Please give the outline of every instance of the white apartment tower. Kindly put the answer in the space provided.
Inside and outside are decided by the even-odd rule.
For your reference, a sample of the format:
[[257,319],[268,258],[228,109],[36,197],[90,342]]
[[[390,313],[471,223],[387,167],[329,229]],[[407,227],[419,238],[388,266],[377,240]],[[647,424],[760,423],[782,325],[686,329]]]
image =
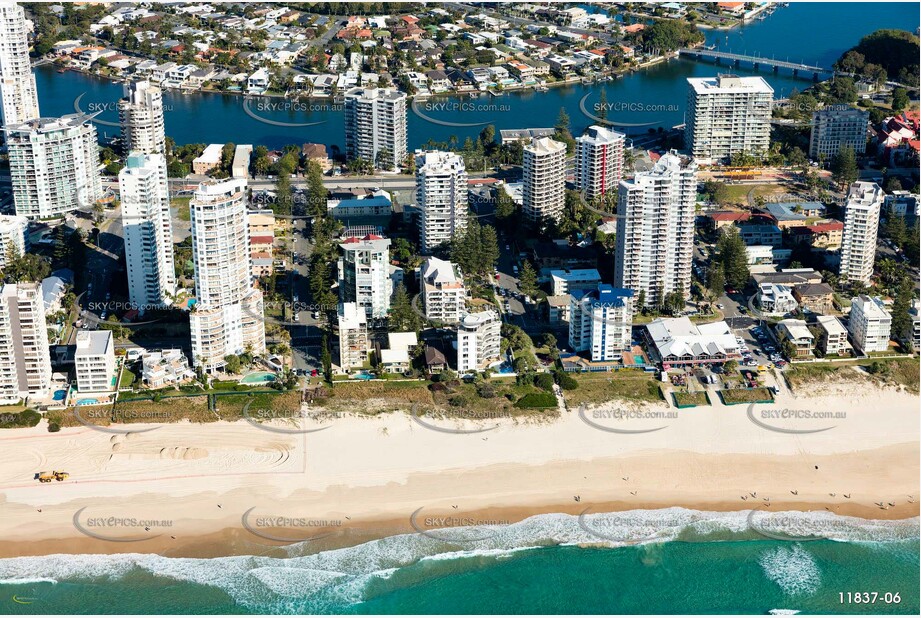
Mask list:
[[339,303],[338,312],[339,344],[340,358],[340,367],[345,370],[357,367],[362,367],[368,359],[369,343],[366,314],[355,302]]
[[390,239],[370,234],[360,239],[351,236],[339,244],[343,253],[338,262],[339,295],[341,303],[355,303],[364,310],[367,318],[384,318],[389,310],[393,285],[389,270],[389,253]]
[[419,223],[420,246],[423,253],[431,253],[435,247],[450,242],[454,235],[466,229],[468,212],[467,175],[463,160],[458,154],[440,151],[416,152],[416,188],[417,204],[421,212]]
[[532,222],[538,223],[549,220],[559,221],[565,204],[566,145],[547,137],[534,140],[523,148],[523,212],[526,218]]
[[828,162],[844,148],[851,148],[858,156],[865,151],[867,142],[867,133],[869,121],[869,111],[857,109],[847,105],[830,105],[813,113],[810,140],[809,157],[814,160],[821,158]]
[[77,209],[90,209],[102,195],[98,166],[99,161],[96,129],[87,115],[73,114],[55,118],[36,119],[5,126],[16,215],[33,219],[42,219],[61,216]]
[[27,27],[23,8],[15,2],[0,4],[0,108],[3,126],[9,126],[36,119],[40,117],[35,77],[33,73],[29,56],[29,49]]
[[690,292],[697,178],[697,163],[681,158],[674,151],[662,156],[651,171],[637,173],[634,179],[620,181],[618,197],[614,286],[620,288],[632,290],[636,296],[645,295],[644,305],[655,306],[670,293],[678,291],[687,299]]
[[28,221],[26,218],[14,215],[0,215],[0,268],[5,267],[8,261],[15,256],[23,256],[29,247],[27,231]]
[[633,292],[630,290],[616,289],[609,285],[599,285],[596,290],[578,290],[571,294],[570,309],[569,343],[576,352],[588,351],[592,361],[599,362],[618,360],[623,352],[629,350],[631,346]]
[[852,184],[848,193],[845,206],[843,235],[840,266],[840,278],[847,281],[869,283],[873,272],[881,207],[885,196],[883,191],[876,183],[859,181]]
[[879,299],[862,295],[852,299],[848,322],[848,331],[855,347],[865,354],[872,352],[883,352],[888,350],[891,331],[892,318]]
[[466,314],[458,325],[457,340],[457,351],[458,355],[457,368],[459,373],[482,370],[499,359],[501,343],[501,322],[497,313],[493,309],[480,312]]
[[223,368],[226,356],[241,353],[248,350],[255,354],[264,353],[265,345],[262,292],[252,287],[247,210],[247,182],[243,179],[202,182],[190,203],[193,258],[195,270],[196,303],[190,314],[193,362],[210,372]]
[[49,394],[52,375],[42,292],[40,283],[5,284],[0,291],[0,403],[12,404],[31,396],[42,398]]
[[119,104],[119,115],[122,137],[125,143],[126,151],[147,154],[159,153],[165,155],[166,148],[165,141],[164,113],[162,92],[159,87],[152,85],[149,81],[141,80],[125,84],[123,89],[124,95]]
[[588,128],[585,134],[576,139],[575,174],[575,184],[584,194],[587,200],[591,200],[604,195],[610,191],[616,189],[622,177],[624,153],[625,135],[598,125],[593,125]]
[[761,76],[743,77],[722,74],[712,78],[688,78],[688,93],[685,135],[685,147],[690,150],[694,159],[702,163],[710,163],[725,159],[736,153],[764,153],[769,149],[773,94],[773,89]]
[[424,312],[428,319],[451,323],[458,322],[466,312],[466,291],[462,275],[458,266],[449,261],[439,259],[431,256],[421,266],[422,293]]
[[119,174],[119,180],[129,294],[133,306],[142,314],[147,308],[169,305],[176,289],[169,193],[165,157],[161,154],[143,154],[133,151],[127,158],[126,165]]
[[78,331],[76,336],[75,369],[77,388],[80,393],[98,393],[115,391],[117,387],[115,382],[116,370],[114,347],[112,332],[107,330],[98,330],[94,331]]
[[[344,96],[344,110],[346,155],[349,160],[360,159],[370,162],[376,167],[398,169],[403,163],[407,153],[406,94],[391,88],[359,88],[349,89]],[[387,155],[384,160],[378,160],[380,151],[386,151]]]

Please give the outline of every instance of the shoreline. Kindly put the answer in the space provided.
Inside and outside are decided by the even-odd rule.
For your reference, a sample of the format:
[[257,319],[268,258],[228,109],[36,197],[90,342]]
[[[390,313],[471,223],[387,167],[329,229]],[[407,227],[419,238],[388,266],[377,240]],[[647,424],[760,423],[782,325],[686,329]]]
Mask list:
[[[401,412],[366,418],[340,417],[326,431],[284,435],[242,422],[167,424],[150,431],[116,435],[81,427],[50,434],[40,428],[7,430],[0,434],[0,493],[6,517],[0,520],[0,557],[57,553],[162,553],[169,556],[214,556],[259,553],[310,538],[310,550],[348,546],[386,536],[435,530],[463,523],[507,525],[541,513],[613,513],[627,510],[683,508],[704,511],[811,511],[871,519],[899,520],[919,516],[919,459],[917,395],[863,384],[825,384],[810,397],[793,397],[785,390],[769,408],[844,411],[833,430],[791,435],[767,430],[751,421],[744,408],[712,405],[680,412],[663,431],[647,431],[660,420],[595,420],[648,430],[640,434],[614,434],[591,428],[573,410],[550,422],[505,422],[487,433],[454,434],[426,429]],[[72,475],[66,482],[41,485],[31,478],[37,469],[65,469]],[[441,420],[445,427],[483,426],[472,421]],[[135,522],[156,522],[148,532]],[[643,410],[668,410],[657,404]]]

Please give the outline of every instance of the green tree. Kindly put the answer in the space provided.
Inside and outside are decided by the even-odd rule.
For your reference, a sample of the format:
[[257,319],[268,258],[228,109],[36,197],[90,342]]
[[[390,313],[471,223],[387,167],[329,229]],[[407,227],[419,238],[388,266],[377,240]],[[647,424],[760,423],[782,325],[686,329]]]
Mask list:
[[716,245],[717,255],[716,259],[722,266],[726,282],[729,286],[741,290],[746,286],[750,276],[747,253],[744,242],[736,229],[730,228],[721,235]]
[[894,88],[892,96],[892,101],[891,106],[894,111],[901,112],[909,106],[910,102],[908,91],[904,88]]
[[833,158],[831,164],[832,179],[841,187],[846,187],[857,180],[859,173],[855,153],[852,147],[843,147]]
[[395,290],[391,304],[389,316],[388,327],[391,332],[399,332],[418,331],[421,326],[421,318],[412,307],[411,300],[404,285],[400,283]]
[[519,275],[518,287],[525,295],[534,296],[538,290],[536,273],[529,260],[525,260],[522,264]]
[[327,383],[332,384],[333,379],[332,366],[332,361],[328,343],[328,338],[326,333],[324,332],[321,341],[321,359],[322,372]]

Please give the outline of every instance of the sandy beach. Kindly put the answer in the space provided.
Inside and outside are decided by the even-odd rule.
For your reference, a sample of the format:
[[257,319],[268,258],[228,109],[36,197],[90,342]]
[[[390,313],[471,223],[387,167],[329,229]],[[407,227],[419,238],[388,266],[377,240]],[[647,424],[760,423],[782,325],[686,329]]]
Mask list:
[[[919,408],[917,395],[862,384],[828,385],[810,397],[795,397],[786,390],[770,405],[709,406],[679,410],[663,406],[638,408],[615,403],[595,409],[566,411],[561,418],[545,422],[486,421],[477,423],[425,418],[426,427],[407,413],[365,418],[354,416],[261,428],[246,422],[231,423],[112,426],[115,434],[85,427],[48,434],[46,426],[0,433],[0,557],[62,553],[152,552],[175,557],[260,553],[310,538],[318,548],[349,545],[395,533],[434,530],[450,526],[511,523],[539,513],[594,513],[679,506],[699,510],[825,511],[871,519],[902,519],[919,515]],[[33,479],[38,470],[68,470],[70,479],[44,485]]]

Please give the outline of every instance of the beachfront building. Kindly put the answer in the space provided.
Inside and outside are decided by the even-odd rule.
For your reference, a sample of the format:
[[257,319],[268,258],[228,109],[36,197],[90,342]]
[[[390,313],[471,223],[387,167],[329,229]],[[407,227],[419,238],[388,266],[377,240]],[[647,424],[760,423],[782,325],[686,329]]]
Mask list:
[[411,370],[412,354],[418,344],[416,332],[410,331],[408,332],[391,332],[387,334],[388,347],[384,348],[378,343],[375,347],[375,353],[385,373],[405,373]]
[[576,139],[575,170],[575,183],[578,189],[582,191],[587,200],[592,200],[606,194],[610,191],[616,189],[622,177],[624,153],[625,134],[597,125],[591,125],[583,135]]
[[431,320],[453,323],[459,321],[466,311],[466,291],[462,274],[458,266],[452,262],[433,257],[429,257],[421,266],[422,292],[423,307],[426,317]]
[[753,154],[767,152],[769,146],[773,96],[773,89],[762,76],[741,77],[734,75],[723,74],[710,78],[688,78],[688,90],[685,135],[685,147],[690,150],[693,158],[703,164],[715,163],[737,153]]
[[252,155],[254,149],[253,145],[244,144],[240,144],[235,147],[234,155],[231,167],[231,176],[235,178],[249,178],[249,168]]
[[615,288],[606,284],[600,284],[593,290],[579,290],[571,293],[569,332],[569,343],[575,352],[588,352],[593,362],[618,360],[622,352],[631,349],[632,309],[633,291]]
[[0,404],[14,404],[29,397],[44,398],[49,394],[52,376],[43,298],[40,283],[5,284],[0,291]]
[[10,2],[0,5],[0,112],[2,112],[2,124],[7,127],[40,117],[36,85],[29,54],[28,29],[23,8],[18,3]]
[[225,356],[242,354],[245,350],[257,355],[265,353],[265,336],[262,292],[252,287],[246,193],[247,183],[243,178],[200,183],[190,203],[193,259],[195,272],[196,301],[190,313],[190,325],[193,361],[195,366],[211,372],[222,369],[226,363]]
[[817,347],[825,356],[832,355],[843,356],[849,353],[851,347],[848,341],[848,334],[847,330],[835,316],[821,315],[817,317],[817,326],[819,330],[819,339],[817,343]]
[[117,387],[116,380],[116,367],[113,336],[110,330],[97,330],[93,331],[81,330],[76,333],[76,346],[74,359],[77,389],[80,394],[93,393],[105,393],[115,391]]
[[423,152],[416,151],[416,193],[417,205],[420,212],[419,221],[420,250],[424,253],[430,253],[438,246],[448,244],[456,234],[462,233],[467,228],[468,207],[467,174],[463,160],[458,154],[448,152],[436,151]]
[[876,183],[859,181],[852,184],[849,190],[845,206],[845,216],[840,265],[840,278],[845,281],[869,284],[872,276],[875,257],[881,207],[884,200],[884,192]]
[[784,319],[779,322],[776,327],[776,331],[778,336],[781,341],[785,340],[791,342],[795,348],[795,353],[794,358],[807,358],[813,356],[813,350],[815,342],[815,338],[804,320],[796,319]]
[[176,291],[176,280],[174,264],[174,252],[166,162],[164,155],[133,152],[127,157],[125,167],[119,172],[119,182],[124,233],[124,242],[129,296],[133,307],[142,314],[149,308],[167,306]]
[[161,89],[145,80],[139,80],[124,84],[123,97],[119,103],[119,117],[122,137],[126,152],[138,152],[143,154],[166,153],[163,98]]
[[171,386],[176,386],[195,378],[195,372],[190,368],[188,360],[182,350],[178,349],[163,349],[165,350],[144,353],[141,357],[142,365],[142,382],[147,388],[156,389]]
[[407,153],[407,143],[406,94],[392,88],[363,88],[357,87],[347,91],[344,96],[345,147],[347,160],[361,159],[372,164],[376,167],[387,169],[398,169],[403,163]]
[[394,281],[390,278],[389,253],[390,240],[374,234],[368,234],[362,238],[350,237],[343,240],[339,246],[343,253],[338,262],[338,274],[340,303],[355,303],[364,310],[368,318],[384,318],[389,310]]
[[42,118],[5,126],[14,202],[16,214],[31,219],[43,219],[61,216],[78,209],[90,210],[103,195],[98,170],[99,161],[96,130],[89,115],[71,114],[56,118]]
[[852,299],[848,323],[848,330],[854,347],[864,354],[872,352],[884,352],[888,350],[891,332],[892,316],[884,307],[881,299],[861,295]]
[[721,363],[731,360],[738,361],[741,357],[741,346],[725,321],[703,324],[693,324],[687,316],[678,318],[658,318],[646,326],[648,344],[647,349],[665,369],[677,366],[690,366],[708,363]]
[[29,247],[28,237],[27,233],[28,221],[25,217],[13,215],[0,215],[0,269],[4,268],[11,259],[25,254]]
[[523,148],[523,215],[534,224],[551,220],[558,221],[562,214],[565,203],[566,144],[547,137],[535,139]]
[[678,293],[686,300],[690,293],[697,182],[697,163],[681,158],[673,151],[661,157],[651,171],[637,173],[634,179],[621,181],[618,196],[614,287],[633,290],[637,296],[643,295],[645,306],[657,306],[671,293]]
[[346,370],[363,367],[368,361],[369,342],[366,314],[355,302],[339,303],[337,314],[339,334],[339,365],[341,369]]
[[869,118],[869,111],[855,108],[848,105],[829,105],[820,110],[813,112],[810,137],[809,156],[814,161],[822,160],[828,162],[844,148],[850,148],[858,155],[862,154],[866,149]]
[[457,339],[457,351],[458,355],[457,368],[459,373],[466,373],[485,369],[499,360],[501,343],[501,321],[497,312],[490,310],[473,313],[466,313],[458,324]]

